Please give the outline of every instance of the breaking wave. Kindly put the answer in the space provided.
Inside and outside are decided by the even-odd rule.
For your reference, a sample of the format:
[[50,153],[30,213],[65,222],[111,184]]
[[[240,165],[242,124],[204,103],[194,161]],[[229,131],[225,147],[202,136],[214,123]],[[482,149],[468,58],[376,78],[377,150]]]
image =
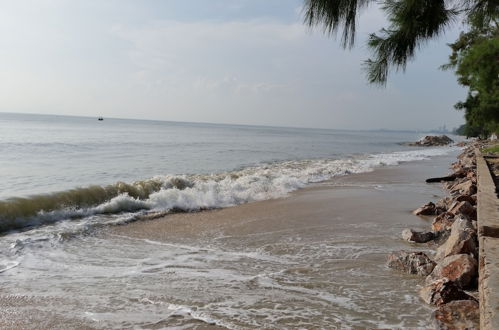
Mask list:
[[[25,198],[12,198],[0,202],[0,232],[48,224],[63,220],[79,219],[101,215],[128,214],[120,221],[129,221],[137,217],[129,215],[139,212],[140,215],[159,212],[163,214],[174,211],[197,211],[207,209],[222,208],[250,202],[282,197],[293,191],[304,187],[308,184],[327,180],[337,176],[371,171],[377,167],[388,165],[396,165],[403,162],[427,159],[428,157],[446,154],[457,149],[454,147],[437,148],[350,157],[342,159],[325,159],[303,160],[264,164],[235,171],[206,175],[159,176],[154,178],[129,184],[121,182],[106,186],[93,186],[49,194],[32,196]],[[111,218],[116,223],[116,217],[102,217],[102,224]]]

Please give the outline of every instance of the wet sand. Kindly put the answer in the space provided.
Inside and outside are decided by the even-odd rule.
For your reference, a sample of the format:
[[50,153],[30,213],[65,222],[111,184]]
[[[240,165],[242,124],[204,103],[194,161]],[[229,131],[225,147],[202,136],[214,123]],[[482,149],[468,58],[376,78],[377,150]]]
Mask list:
[[[272,278],[272,284],[267,284],[266,288],[276,288],[286,293],[285,297],[269,299],[262,290],[261,301],[249,307],[257,310],[263,305],[274,308],[283,302],[294,303],[299,310],[311,307],[305,300],[328,295],[335,298],[325,300],[326,307],[319,306],[308,316],[296,312],[296,317],[307,327],[427,327],[430,311],[419,300],[416,287],[422,282],[421,278],[397,273],[384,267],[387,253],[401,249],[427,249],[423,246],[410,245],[399,238],[403,228],[428,229],[428,219],[412,215],[411,211],[430,200],[445,194],[439,184],[425,184],[424,180],[429,177],[444,175],[455,156],[445,156],[426,161],[413,162],[396,167],[381,168],[373,172],[346,176],[292,193],[286,198],[246,204],[230,208],[194,213],[175,214],[149,221],[141,221],[112,229],[112,233],[121,236],[178,244],[209,247],[218,250],[237,252],[256,252],[289,261],[293,265],[284,269],[263,266],[253,271],[244,267],[260,267],[256,264],[234,264],[230,266],[239,272]],[[250,321],[232,320],[226,315],[214,314],[215,318],[219,317],[233,326],[248,327]],[[270,327],[293,327],[291,320],[277,317]],[[290,287],[314,290],[305,294],[289,295]],[[212,283],[214,287],[206,287],[208,293],[224,283]],[[285,276],[271,276],[268,272],[284,272]],[[241,288],[240,294],[244,297],[246,288]],[[264,317],[255,312],[253,318]]]
[[[428,327],[431,310],[422,303],[417,294],[417,287],[423,282],[422,278],[395,272],[385,267],[386,256],[389,252],[402,249],[427,249],[423,246],[411,245],[401,240],[400,233],[404,228],[427,229],[429,220],[411,214],[411,210],[445,193],[439,184],[424,184],[426,178],[446,174],[455,154],[381,169],[368,173],[346,176],[294,192],[285,198],[247,204],[224,209],[192,213],[173,214],[162,218],[106,228],[96,233],[67,240],[52,249],[33,250],[33,255],[3,277],[4,287],[0,289],[0,327],[37,329],[98,328],[133,329],[137,328],[216,329],[294,328],[321,329],[406,328],[424,329]],[[80,267],[66,267],[77,262]],[[31,278],[22,277],[27,270]]]
[[[411,212],[432,197],[444,195],[440,184],[424,184],[426,178],[445,174],[453,157],[440,157],[429,161],[414,162],[396,167],[381,168],[372,172],[339,177],[333,180],[294,192],[285,198],[251,203],[223,209],[191,213],[179,213],[148,221],[140,221],[117,227],[112,230],[117,234],[163,241],[182,242],[193,242],[201,239],[226,240],[236,240],[235,245],[240,244],[240,239],[248,239],[248,243],[256,246],[259,235],[272,236],[280,240],[291,232],[309,233],[319,238],[326,234],[319,229],[324,227],[330,230],[339,230],[346,225],[373,223],[386,225],[387,232],[393,226],[402,227],[407,226],[427,228],[429,218],[413,216]],[[358,234],[363,234],[361,225]]]

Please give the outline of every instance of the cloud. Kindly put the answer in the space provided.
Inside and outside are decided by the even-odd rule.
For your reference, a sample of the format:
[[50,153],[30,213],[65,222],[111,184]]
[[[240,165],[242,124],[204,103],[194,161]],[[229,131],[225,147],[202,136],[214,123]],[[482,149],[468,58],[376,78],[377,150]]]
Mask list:
[[[32,1],[28,9],[16,3],[0,13],[0,50],[2,54],[0,84],[0,99],[5,111],[20,111],[207,122],[345,128],[414,128],[428,126],[428,116],[439,125],[451,116],[454,123],[461,119],[450,107],[458,99],[454,79],[451,74],[444,75],[436,69],[448,52],[433,46],[404,76],[394,75],[386,90],[376,89],[366,84],[360,63],[369,56],[362,44],[368,32],[374,32],[385,23],[380,10],[367,10],[360,19],[357,47],[350,51],[341,50],[338,42],[313,29],[306,28],[295,10],[302,2],[289,0],[199,1],[194,5],[190,2],[164,1],[153,2],[119,1],[76,1],[55,0],[40,5]],[[442,87],[438,91],[428,87],[427,81],[438,81]],[[199,10],[190,17],[193,5]],[[229,2],[235,4],[230,9],[224,6]],[[201,12],[207,17],[199,18]]]
[[[238,22],[197,22],[191,23],[171,21],[161,21],[139,28],[119,26],[114,26],[112,32],[117,36],[131,43],[130,57],[136,66],[144,69],[165,70],[179,70],[185,68],[199,69],[199,63],[204,65],[223,63],[226,67],[235,61],[239,62],[244,61],[252,62],[255,55],[262,52],[277,55],[283,47],[295,47],[308,37],[301,24],[288,24],[256,21]],[[274,58],[266,58],[267,61]]]
[[149,85],[150,89],[171,91],[173,87],[187,89],[191,88],[193,93],[200,95],[204,93],[223,93],[237,96],[265,94],[284,89],[289,85],[289,74],[282,75],[282,71],[290,71],[290,65],[299,66],[303,58],[303,49],[300,49],[310,38],[302,25],[297,23],[290,24],[257,20],[230,22],[211,21],[197,22],[159,21],[140,27],[114,26],[111,33],[129,43],[127,55],[135,70],[136,84]]

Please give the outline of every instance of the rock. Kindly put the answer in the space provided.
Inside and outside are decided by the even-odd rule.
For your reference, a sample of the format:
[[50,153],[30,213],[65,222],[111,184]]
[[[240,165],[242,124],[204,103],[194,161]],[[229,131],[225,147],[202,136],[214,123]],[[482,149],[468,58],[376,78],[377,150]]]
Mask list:
[[432,229],[434,232],[450,230],[451,227],[454,221],[455,214],[449,212],[445,212],[437,216],[432,222]]
[[467,169],[472,169],[476,166],[476,162],[475,158],[473,154],[466,154],[461,157],[459,161],[461,167]]
[[433,312],[432,317],[435,329],[440,330],[455,330],[460,329],[475,330],[479,330],[480,317],[479,306],[478,302],[471,300],[456,300],[440,306]]
[[463,214],[473,219],[476,219],[476,208],[470,203],[466,201],[464,201],[460,202],[456,201],[450,207],[448,211],[456,215],[461,214]]
[[454,142],[454,141],[447,136],[445,135],[441,135],[443,136],[426,136],[420,140],[416,142],[412,143],[409,143],[409,145],[414,146],[440,146],[447,145]]
[[467,172],[466,177],[466,178],[470,179],[473,183],[476,183],[477,176],[475,171],[471,170]]
[[445,243],[437,249],[436,259],[439,260],[451,255],[462,254],[470,254],[476,257],[478,256],[478,247],[476,229],[472,222],[464,217],[461,216],[456,218],[451,227],[451,232],[449,237]]
[[444,182],[443,184],[444,188],[448,190],[452,189],[452,187],[457,183],[453,182]]
[[402,233],[402,238],[407,241],[411,242],[420,243],[425,243],[433,239],[435,237],[434,236],[433,232],[421,232],[415,231],[411,229],[404,229]]
[[478,270],[477,261],[471,256],[467,254],[459,254],[457,255],[452,255],[445,258],[435,266],[432,272],[426,279],[427,284],[439,279],[446,278],[454,283],[461,288],[466,288],[476,283],[476,281],[478,274]]
[[445,243],[450,235],[450,229],[448,230],[441,230],[434,232],[434,238],[432,241],[432,243],[437,245],[438,246],[439,246]]
[[437,213],[437,209],[435,204],[431,202],[428,203],[422,206],[414,211],[412,212],[416,215],[436,215]]
[[466,178],[469,171],[470,170],[464,169],[460,167],[460,168],[453,172],[455,173],[451,174],[457,178]]
[[425,253],[421,252],[416,252],[400,251],[395,253],[391,253],[388,257],[387,266],[391,268],[396,269],[409,274],[415,274],[423,276],[426,276],[431,273],[436,264],[436,263],[429,258]]
[[454,162],[451,164],[451,168],[455,170],[453,171],[456,172],[463,170],[461,164],[458,162]]
[[467,230],[471,230],[475,232],[476,234],[476,230],[473,223],[474,221],[472,220],[467,216],[463,214],[458,214],[454,219],[453,227],[455,231],[460,230],[460,231]]
[[474,300],[474,298],[466,293],[455,284],[447,279],[443,278],[435,281],[428,285],[424,287],[420,290],[420,296],[427,304],[439,306],[457,300]]
[[436,206],[436,210],[435,214],[438,215],[442,214],[443,213],[447,212],[447,208],[445,207]]
[[476,205],[476,195],[461,195],[455,198],[455,200],[459,202],[467,201],[468,202],[472,205]]
[[475,194],[470,197],[472,198],[474,202],[470,204],[477,205],[477,194]]
[[456,185],[454,185],[451,191],[451,194],[455,193],[459,194],[468,195],[472,195],[476,193],[477,192],[477,188],[475,184],[474,184],[472,180],[465,180],[465,181]]
[[437,208],[439,208],[447,210],[448,208],[454,201],[451,197],[446,197],[439,200],[435,203]]

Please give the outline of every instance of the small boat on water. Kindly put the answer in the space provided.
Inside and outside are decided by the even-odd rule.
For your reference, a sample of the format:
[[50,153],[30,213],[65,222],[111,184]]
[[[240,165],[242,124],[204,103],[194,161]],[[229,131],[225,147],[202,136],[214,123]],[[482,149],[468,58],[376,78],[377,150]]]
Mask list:
[[103,121],[104,120],[103,117],[98,117],[99,122],[100,121]]

